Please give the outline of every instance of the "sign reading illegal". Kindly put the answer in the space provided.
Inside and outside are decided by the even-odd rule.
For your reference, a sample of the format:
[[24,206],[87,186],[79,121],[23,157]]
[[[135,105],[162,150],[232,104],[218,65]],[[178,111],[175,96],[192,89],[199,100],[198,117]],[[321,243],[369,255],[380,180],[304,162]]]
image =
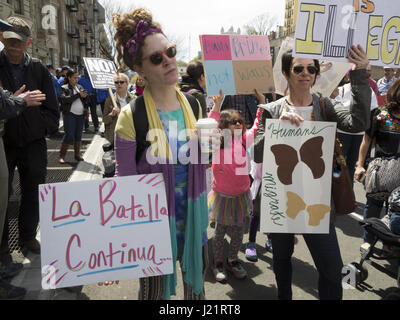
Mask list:
[[400,8],[398,1],[388,0],[331,0],[327,1],[317,0],[300,0],[295,38],[295,56],[346,62],[350,46],[360,44],[365,50],[372,65],[398,67],[400,63]]

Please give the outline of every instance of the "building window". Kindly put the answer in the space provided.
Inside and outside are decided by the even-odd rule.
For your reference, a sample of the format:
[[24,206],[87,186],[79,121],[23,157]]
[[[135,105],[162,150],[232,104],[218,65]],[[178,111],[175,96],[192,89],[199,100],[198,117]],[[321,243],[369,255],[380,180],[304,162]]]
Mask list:
[[15,14],[19,14],[22,15],[23,13],[23,11],[22,0],[14,0],[14,10]]

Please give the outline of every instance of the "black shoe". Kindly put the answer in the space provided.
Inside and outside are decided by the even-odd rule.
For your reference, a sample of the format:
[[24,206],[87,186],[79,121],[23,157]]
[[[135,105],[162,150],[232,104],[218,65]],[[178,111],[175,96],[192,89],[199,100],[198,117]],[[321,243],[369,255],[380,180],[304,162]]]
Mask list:
[[14,286],[0,279],[0,300],[18,300],[23,299],[27,292],[25,288],[19,287]]
[[26,241],[20,240],[19,243],[22,251],[26,250],[31,252],[35,254],[40,254],[41,250],[39,241],[36,239],[31,239],[33,240],[28,240]]
[[12,262],[8,264],[4,264],[0,265],[0,279],[4,279],[7,280],[12,278],[19,274],[23,268],[23,264],[21,263],[16,263]]

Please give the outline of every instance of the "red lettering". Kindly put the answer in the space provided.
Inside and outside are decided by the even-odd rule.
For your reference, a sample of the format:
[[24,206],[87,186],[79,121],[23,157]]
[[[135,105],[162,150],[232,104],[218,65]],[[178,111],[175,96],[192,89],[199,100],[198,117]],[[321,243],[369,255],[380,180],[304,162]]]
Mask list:
[[[105,182],[99,187],[100,206],[101,212],[101,225],[105,225],[114,215],[115,214],[116,206],[113,202],[113,201],[109,200],[116,188],[116,184],[115,181],[110,180]],[[112,188],[111,189],[107,195],[103,201],[103,190],[106,186],[110,184],[111,183],[112,184]],[[111,205],[112,209],[111,211],[110,209],[110,213],[106,219],[105,209],[104,207],[107,203]]]
[[61,217],[56,217],[56,188],[54,185],[52,192],[53,197],[52,208],[52,221],[56,221],[68,218],[69,216],[70,215],[59,216]]
[[81,261],[75,266],[72,266],[70,256],[71,258],[71,247],[72,243],[76,238],[78,248],[81,248],[81,241],[79,235],[76,234],[72,235],[69,241],[67,246],[66,257],[66,263],[69,270],[76,272],[82,269],[85,265],[86,264]]

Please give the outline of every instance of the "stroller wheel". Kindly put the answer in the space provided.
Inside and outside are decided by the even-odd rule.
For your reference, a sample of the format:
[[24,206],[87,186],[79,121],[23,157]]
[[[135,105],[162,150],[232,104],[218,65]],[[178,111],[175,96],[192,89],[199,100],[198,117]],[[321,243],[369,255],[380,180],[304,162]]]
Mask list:
[[354,266],[356,273],[356,282],[359,283],[363,282],[364,281],[368,278],[368,270],[360,265],[360,264],[356,262],[352,262],[351,265]]

